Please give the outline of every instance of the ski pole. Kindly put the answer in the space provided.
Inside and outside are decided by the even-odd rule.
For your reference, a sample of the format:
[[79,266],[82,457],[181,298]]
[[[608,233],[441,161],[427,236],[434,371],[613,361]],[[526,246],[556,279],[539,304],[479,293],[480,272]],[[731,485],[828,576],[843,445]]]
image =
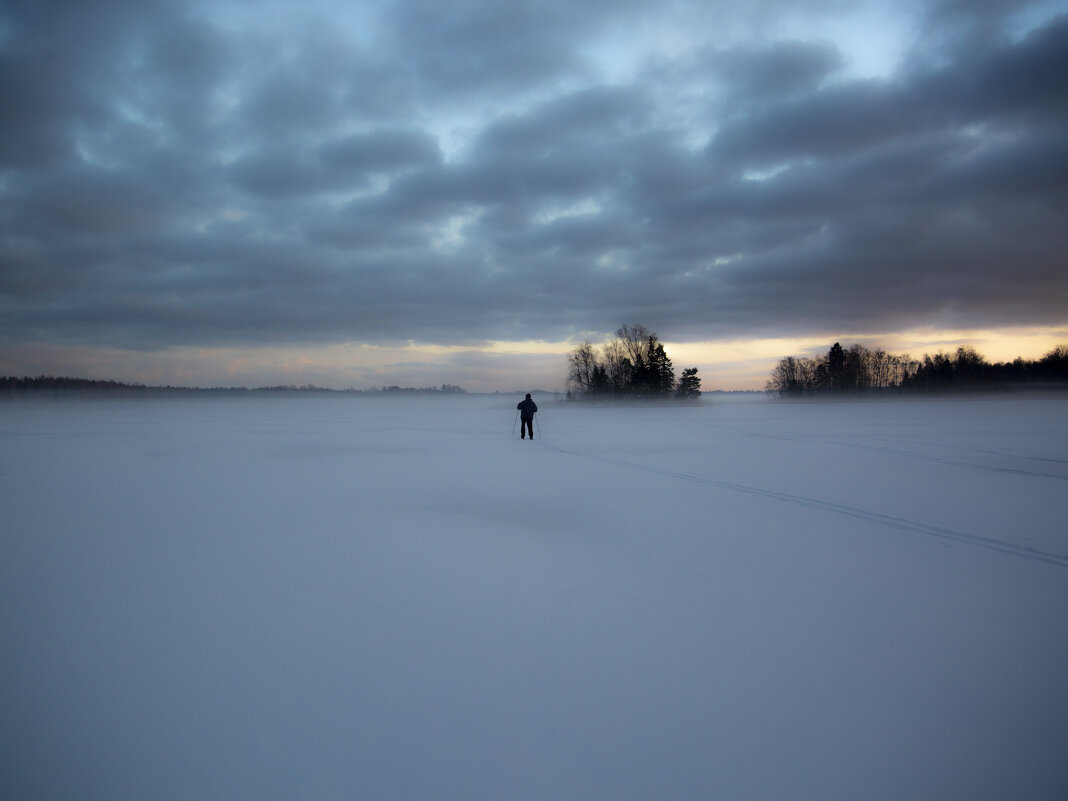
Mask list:
[[541,439],[540,424],[537,420],[536,413],[534,416],[534,421],[537,428],[537,432],[539,440]]
[[515,420],[514,418],[512,433],[513,438],[514,434],[516,423],[518,420],[519,415],[519,411],[517,409]]

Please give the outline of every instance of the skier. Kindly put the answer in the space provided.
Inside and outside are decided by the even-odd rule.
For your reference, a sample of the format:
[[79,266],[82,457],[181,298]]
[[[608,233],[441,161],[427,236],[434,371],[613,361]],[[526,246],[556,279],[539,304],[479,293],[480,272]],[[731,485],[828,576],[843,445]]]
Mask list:
[[524,400],[517,404],[517,408],[521,413],[521,439],[525,438],[526,433],[529,432],[531,442],[534,438],[533,421],[534,415],[537,411],[537,406],[531,397],[531,394],[527,393]]

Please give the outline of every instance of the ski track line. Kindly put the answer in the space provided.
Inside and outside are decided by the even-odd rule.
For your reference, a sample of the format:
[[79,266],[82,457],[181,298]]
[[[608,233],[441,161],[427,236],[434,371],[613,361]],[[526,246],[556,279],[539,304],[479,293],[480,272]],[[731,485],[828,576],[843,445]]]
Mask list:
[[[741,436],[806,444],[817,443],[864,451],[883,453],[906,458],[940,463],[955,467],[990,472],[1011,474],[1068,481],[1068,476],[1057,473],[1043,472],[1019,468],[1001,467],[951,459],[935,455],[921,454],[885,446],[866,445],[811,437],[793,436],[744,431],[730,428],[728,430]],[[1065,460],[1000,453],[988,450],[972,449],[976,452],[1006,458],[1013,458],[1059,464],[1068,464]]]
[[[1009,474],[1066,481],[1068,481],[1068,476],[1059,474],[1018,468],[1002,467],[962,461],[931,455],[918,454],[894,448],[878,446],[871,446],[837,442],[831,443],[843,447],[879,453],[884,453],[904,458],[911,458],[923,461],[931,461],[954,467],[988,472]],[[1037,457],[1014,457],[1010,456],[1005,458],[1034,459]]]
[[[1056,473],[1044,472],[1020,468],[1004,467],[957,460],[935,455],[917,454],[912,452],[885,446],[864,445],[853,443],[830,441],[830,443],[842,447],[880,453],[884,453],[904,458],[911,458],[923,461],[931,461],[954,467],[989,472],[1010,474],[1041,478],[1046,478],[1063,481],[1068,480],[1068,476]],[[1042,459],[1038,457],[1020,456],[1009,454],[998,454],[994,452],[972,449],[977,453],[997,456],[1001,458],[1055,462],[1064,463],[1060,460]]]
[[656,468],[620,459],[592,455],[560,448],[539,440],[541,447],[566,455],[593,460],[637,470],[665,477],[688,481],[727,490],[755,495],[795,505],[827,511],[849,518],[880,524],[901,530],[919,533],[932,537],[953,541],[1068,568],[1068,555],[1046,551],[1001,540],[956,531],[832,502],[824,501],[809,497],[717,480],[680,472]]

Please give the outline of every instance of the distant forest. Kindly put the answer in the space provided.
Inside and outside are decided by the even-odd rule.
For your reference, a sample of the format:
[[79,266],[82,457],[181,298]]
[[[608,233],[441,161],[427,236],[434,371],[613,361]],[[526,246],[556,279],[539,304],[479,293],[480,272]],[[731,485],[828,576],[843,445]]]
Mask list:
[[846,350],[837,341],[825,355],[815,358],[785,357],[776,365],[766,386],[767,391],[785,397],[800,397],[821,395],[885,393],[942,393],[1005,390],[1021,388],[1068,388],[1068,346],[1058,346],[1037,361],[1030,361],[1019,358],[1007,363],[990,363],[972,347],[962,347],[950,354],[924,355],[922,362],[879,350],[873,351],[856,344]]
[[599,354],[588,341],[575,348],[568,356],[568,399],[590,400],[638,398],[645,399],[661,399],[671,397],[684,400],[698,398],[701,393],[697,367],[684,369],[677,382],[672,364],[656,334],[640,325],[623,326],[616,331],[615,338],[602,346]]
[[386,394],[466,394],[466,389],[445,383],[439,387],[429,387],[419,388],[392,386],[368,390],[336,390],[319,387],[311,384],[264,387],[250,389],[242,387],[199,388],[171,386],[148,386],[141,384],[131,384],[108,380],[96,380],[66,377],[39,376],[35,377],[0,377],[0,398],[53,397],[143,397],[166,396],[239,396],[257,394],[355,394],[359,395]]

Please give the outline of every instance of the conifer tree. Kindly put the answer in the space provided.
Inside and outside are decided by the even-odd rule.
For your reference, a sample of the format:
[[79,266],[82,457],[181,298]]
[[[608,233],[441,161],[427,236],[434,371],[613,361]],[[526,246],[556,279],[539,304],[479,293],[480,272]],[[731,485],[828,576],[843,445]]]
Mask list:
[[651,336],[649,340],[650,362],[650,385],[651,395],[662,396],[671,393],[675,385],[675,378],[672,364],[662,344],[658,342]]
[[684,369],[676,390],[676,397],[684,400],[695,399],[700,396],[700,379],[697,374],[699,370],[695,367]]

